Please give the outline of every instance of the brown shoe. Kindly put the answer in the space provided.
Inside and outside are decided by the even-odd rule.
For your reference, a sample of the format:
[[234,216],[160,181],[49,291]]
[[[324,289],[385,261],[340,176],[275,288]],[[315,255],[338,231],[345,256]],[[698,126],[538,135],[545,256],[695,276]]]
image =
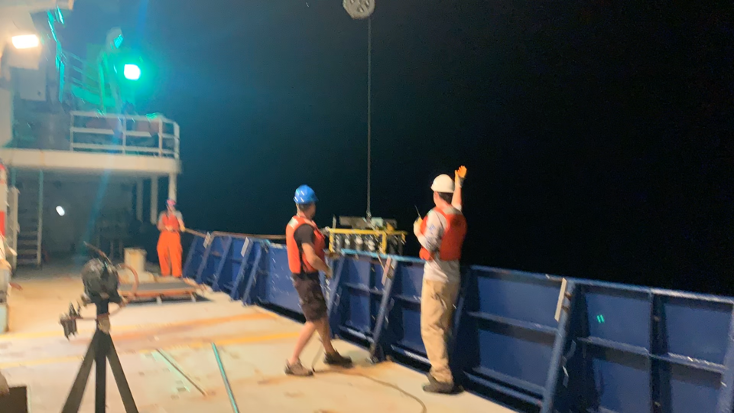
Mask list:
[[324,359],[324,363],[328,365],[335,365],[345,367],[352,367],[352,361],[350,357],[345,357],[341,355],[336,351],[331,354],[326,354]]
[[287,360],[284,372],[289,375],[304,377],[313,376],[313,371],[304,367],[300,362],[300,361],[295,363],[295,364],[290,365]]
[[423,390],[428,393],[449,394],[453,394],[457,392],[454,383],[448,383],[438,382],[434,377],[428,374],[429,383],[422,386]]

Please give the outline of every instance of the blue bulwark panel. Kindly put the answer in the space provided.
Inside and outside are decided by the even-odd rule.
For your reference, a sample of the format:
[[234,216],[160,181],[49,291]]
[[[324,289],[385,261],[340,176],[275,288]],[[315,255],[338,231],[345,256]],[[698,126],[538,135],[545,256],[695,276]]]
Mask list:
[[236,300],[244,299],[242,298],[250,282],[250,277],[255,275],[253,268],[258,266],[261,256],[262,242],[257,239],[246,238],[241,245],[238,243],[233,246],[233,254],[237,253],[237,257],[239,264],[232,283],[232,287],[229,291],[231,299]]
[[204,245],[205,237],[194,236],[193,240],[189,249],[185,263],[182,271],[184,277],[191,278],[195,278],[203,256],[206,249]]
[[[660,405],[664,411],[677,412],[716,412],[716,403],[725,367],[724,363],[728,346],[728,334],[732,311],[732,303],[710,301],[678,295],[672,293],[657,295],[654,323],[658,324],[661,334],[655,336],[659,343],[653,355],[654,365],[658,372],[654,372],[654,377],[662,391],[655,403]],[[666,387],[671,387],[667,393]]]
[[267,279],[265,264],[268,257],[268,252],[269,245],[267,241],[258,241],[250,238],[249,254],[247,253],[247,260],[243,262],[243,266],[238,274],[236,284],[238,287],[230,296],[234,298],[236,293],[242,298],[242,302],[246,305],[255,305],[263,295],[265,283]]
[[467,388],[482,394],[487,390],[508,396],[542,408],[545,398],[550,399],[554,394],[562,350],[565,340],[565,330],[558,330],[560,323],[555,319],[562,283],[560,278],[472,266],[466,276],[466,282],[461,295],[461,305],[456,325],[456,344],[453,355],[455,372]]
[[724,362],[725,372],[718,400],[718,404],[717,411],[721,413],[732,413],[735,400],[734,385],[734,371],[733,338],[734,334],[733,329],[733,323],[735,317],[731,317],[728,339],[728,348]]
[[267,247],[265,266],[265,271],[262,282],[258,280],[259,287],[257,290],[257,303],[265,304],[279,307],[296,313],[301,314],[298,295],[293,286],[291,274],[288,265],[287,252],[285,246],[272,244]]
[[209,244],[206,249],[200,265],[196,280],[200,284],[206,284],[212,286],[216,280],[218,272],[221,270],[221,264],[228,254],[231,243],[231,237],[223,236],[212,236]]
[[375,330],[383,299],[384,290],[383,273],[387,258],[375,256],[354,255],[342,257],[334,263],[334,273],[329,305],[330,311],[330,324],[333,334],[342,337],[365,347],[370,347],[374,342]]
[[385,313],[387,321],[382,341],[386,354],[397,354],[423,364],[429,364],[421,335],[420,314],[421,306],[421,297],[424,261],[403,257],[398,257],[393,279],[390,296]]
[[587,281],[576,281],[580,287],[579,300],[573,314],[573,321],[570,334],[581,348],[569,361],[570,381],[567,398],[559,398],[567,405],[563,408],[575,411],[612,412],[713,412],[716,408],[718,395],[725,367],[723,362],[727,353],[729,328],[732,312],[732,300],[712,296],[684,294],[677,292]]
[[214,291],[223,291],[231,295],[238,274],[243,262],[243,257],[247,249],[248,239],[244,237],[230,236],[225,242],[225,255],[221,260],[212,287]]

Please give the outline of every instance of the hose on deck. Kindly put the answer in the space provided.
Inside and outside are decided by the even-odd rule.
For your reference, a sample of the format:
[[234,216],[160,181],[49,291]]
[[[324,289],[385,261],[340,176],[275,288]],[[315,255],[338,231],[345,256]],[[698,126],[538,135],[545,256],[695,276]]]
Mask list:
[[312,361],[311,368],[315,375],[318,373],[323,374],[331,373],[364,378],[376,383],[396,390],[405,396],[410,398],[420,404],[421,408],[421,413],[427,413],[428,411],[426,405],[421,399],[397,386],[397,385],[380,380],[361,373],[350,372],[348,371],[332,370],[318,371],[314,368],[319,357],[326,354],[325,348],[322,344]]

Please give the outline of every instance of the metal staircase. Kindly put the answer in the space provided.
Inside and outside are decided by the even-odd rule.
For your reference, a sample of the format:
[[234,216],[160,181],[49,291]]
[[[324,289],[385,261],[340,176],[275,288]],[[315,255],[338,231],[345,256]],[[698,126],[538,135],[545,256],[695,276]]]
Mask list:
[[40,266],[42,262],[42,249],[41,249],[43,225],[43,186],[42,175],[39,175],[39,180],[26,179],[19,183],[18,212],[18,217],[19,231],[17,243],[17,265],[21,266],[26,265]]

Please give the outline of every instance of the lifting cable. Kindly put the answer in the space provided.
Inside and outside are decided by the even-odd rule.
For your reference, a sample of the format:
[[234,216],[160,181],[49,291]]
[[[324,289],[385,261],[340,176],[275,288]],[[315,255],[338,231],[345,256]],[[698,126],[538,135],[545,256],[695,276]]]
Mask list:
[[372,19],[370,16],[368,19],[367,46],[367,202],[366,217],[369,221],[371,218],[371,121],[372,117],[371,94],[372,72],[372,61],[371,57],[372,53],[372,30],[371,25]]

